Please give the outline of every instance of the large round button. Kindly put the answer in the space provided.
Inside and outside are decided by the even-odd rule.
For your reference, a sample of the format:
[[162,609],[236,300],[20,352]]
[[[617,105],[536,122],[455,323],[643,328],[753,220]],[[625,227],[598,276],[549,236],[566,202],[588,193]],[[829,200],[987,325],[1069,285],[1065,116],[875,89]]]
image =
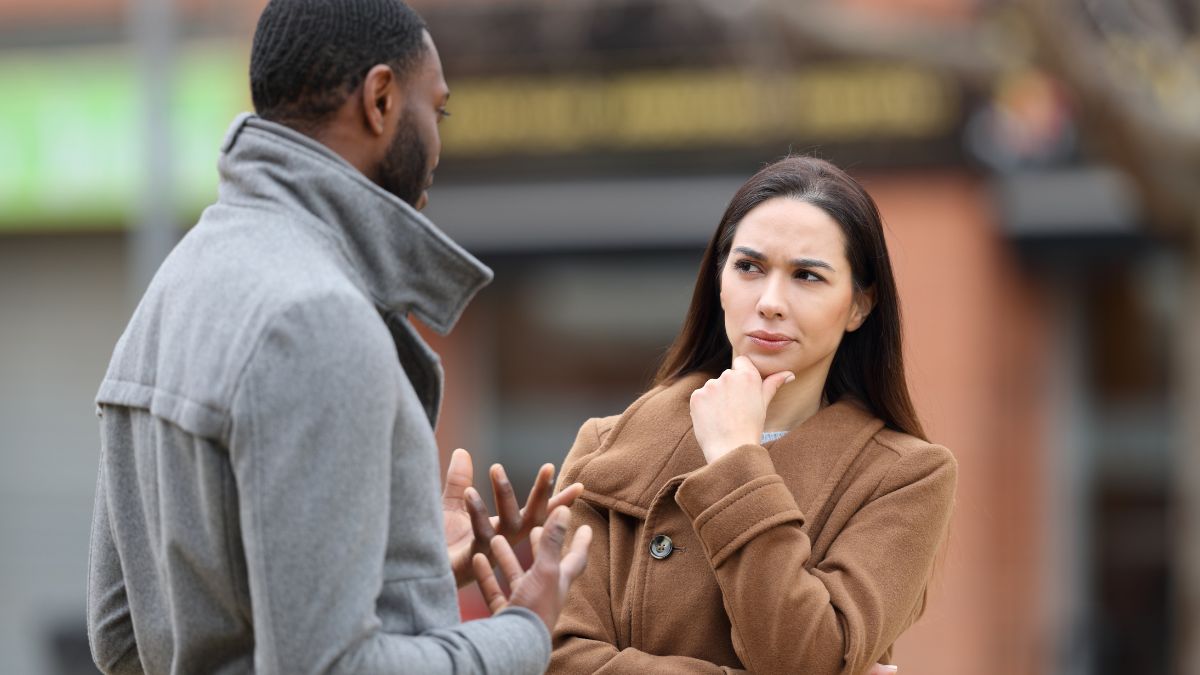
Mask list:
[[659,560],[667,558],[673,552],[674,548],[672,540],[667,536],[663,534],[658,534],[651,541],[649,549],[652,557]]

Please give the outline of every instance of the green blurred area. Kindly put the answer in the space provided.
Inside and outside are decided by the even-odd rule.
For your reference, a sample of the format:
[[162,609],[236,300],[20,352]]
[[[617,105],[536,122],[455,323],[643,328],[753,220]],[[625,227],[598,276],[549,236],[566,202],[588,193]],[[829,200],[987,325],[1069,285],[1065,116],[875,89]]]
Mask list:
[[[0,231],[110,229],[123,226],[137,210],[146,149],[139,127],[142,117],[135,56],[131,48],[111,47],[60,52],[5,53],[0,63],[0,157]],[[220,139],[233,116],[249,107],[245,50],[241,44],[206,43],[188,46],[179,53],[171,113],[175,198],[181,212],[196,212],[215,198],[217,178],[216,167]]]

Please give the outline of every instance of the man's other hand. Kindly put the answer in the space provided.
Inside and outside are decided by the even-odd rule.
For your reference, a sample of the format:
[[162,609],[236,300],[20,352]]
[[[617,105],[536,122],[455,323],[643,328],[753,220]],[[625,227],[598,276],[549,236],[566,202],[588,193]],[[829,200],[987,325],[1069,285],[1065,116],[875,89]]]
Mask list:
[[496,563],[490,544],[495,535],[502,536],[511,547],[528,538],[532,530],[545,522],[548,513],[559,506],[570,506],[582,491],[582,484],[576,483],[565,487],[558,495],[550,496],[554,475],[554,465],[546,464],[541,467],[523,508],[518,507],[514,490],[502,466],[494,463],[489,472],[498,515],[491,517],[482,498],[473,485],[473,463],[470,455],[465,449],[456,449],[451,455],[442,499],[445,530],[450,560],[458,587],[462,587],[474,580],[472,557],[477,553],[485,554],[491,563]]
[[510,606],[526,607],[539,616],[551,633],[564,606],[570,586],[584,571],[587,561],[587,550],[592,538],[591,527],[584,525],[577,530],[569,548],[564,555],[563,551],[570,515],[567,508],[559,507],[552,511],[543,528],[536,528],[533,535],[534,561],[529,570],[524,571],[505,538],[501,536],[494,537],[491,546],[496,563],[507,580],[511,594],[506,597],[494,573],[491,561],[481,553],[474,556],[472,562],[481,593],[490,610],[494,614]]

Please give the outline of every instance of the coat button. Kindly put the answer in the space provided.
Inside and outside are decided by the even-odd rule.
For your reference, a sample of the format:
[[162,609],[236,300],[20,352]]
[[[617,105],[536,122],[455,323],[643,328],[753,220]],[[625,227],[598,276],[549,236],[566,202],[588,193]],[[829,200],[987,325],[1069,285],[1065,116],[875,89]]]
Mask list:
[[672,540],[667,535],[659,534],[654,537],[650,544],[650,553],[653,558],[661,560],[670,556],[674,549]]

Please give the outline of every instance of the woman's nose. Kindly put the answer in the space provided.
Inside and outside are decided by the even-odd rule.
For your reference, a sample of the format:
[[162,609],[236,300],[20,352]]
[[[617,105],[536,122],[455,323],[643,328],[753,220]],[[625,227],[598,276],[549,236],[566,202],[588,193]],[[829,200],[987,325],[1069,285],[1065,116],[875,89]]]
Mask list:
[[760,297],[757,304],[757,310],[760,317],[771,319],[782,318],[784,314],[784,307],[781,284],[778,280],[772,279],[767,279]]

